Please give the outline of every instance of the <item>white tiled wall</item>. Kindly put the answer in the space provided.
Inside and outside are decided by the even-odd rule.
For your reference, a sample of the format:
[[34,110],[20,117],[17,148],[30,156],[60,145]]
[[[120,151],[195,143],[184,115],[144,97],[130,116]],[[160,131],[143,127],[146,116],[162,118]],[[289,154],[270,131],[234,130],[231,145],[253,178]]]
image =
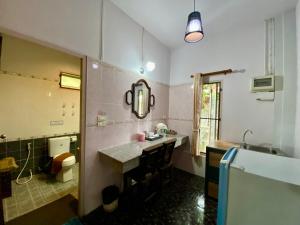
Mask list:
[[[86,112],[87,116],[85,162],[85,179],[84,183],[85,187],[85,203],[85,208],[86,214],[101,204],[101,192],[103,188],[109,185],[115,184],[121,186],[122,176],[113,169],[110,162],[100,158],[97,151],[104,148],[118,145],[129,142],[134,139],[136,133],[146,130],[152,130],[158,122],[166,122],[169,104],[169,86],[147,80],[152,92],[156,98],[156,104],[154,108],[151,108],[151,112],[146,118],[141,120],[137,119],[135,115],[131,113],[131,106],[125,105],[124,95],[127,90],[131,89],[131,84],[144,77],[113,67],[109,65],[103,64],[97,69],[93,69],[91,65],[94,61],[89,58],[87,73],[87,93]],[[107,127],[96,127],[96,118],[99,113],[106,113],[109,123]]]

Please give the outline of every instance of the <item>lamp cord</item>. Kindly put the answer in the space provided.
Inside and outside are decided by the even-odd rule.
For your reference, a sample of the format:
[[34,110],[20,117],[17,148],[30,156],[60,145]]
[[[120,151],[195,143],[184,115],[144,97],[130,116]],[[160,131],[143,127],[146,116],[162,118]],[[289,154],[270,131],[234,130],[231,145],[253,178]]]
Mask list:
[[194,1],[194,13],[195,11],[195,0]]
[[103,60],[103,44],[104,46],[103,41],[104,43],[103,36],[103,26],[104,14],[103,16],[104,12],[104,1],[105,0],[101,1],[100,6],[101,17],[100,28],[100,46],[99,59],[101,63]]
[[142,42],[141,40],[142,44],[142,48],[141,55],[142,66],[143,66],[144,60],[144,26],[142,29]]

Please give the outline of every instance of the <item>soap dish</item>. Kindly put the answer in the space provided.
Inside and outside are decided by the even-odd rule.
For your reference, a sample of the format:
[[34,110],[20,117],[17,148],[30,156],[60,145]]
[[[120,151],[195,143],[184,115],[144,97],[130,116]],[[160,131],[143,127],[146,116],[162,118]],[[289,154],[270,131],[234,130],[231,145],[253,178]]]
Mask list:
[[163,135],[159,135],[159,136],[148,137],[144,138],[149,141],[152,141],[157,140],[163,137]]

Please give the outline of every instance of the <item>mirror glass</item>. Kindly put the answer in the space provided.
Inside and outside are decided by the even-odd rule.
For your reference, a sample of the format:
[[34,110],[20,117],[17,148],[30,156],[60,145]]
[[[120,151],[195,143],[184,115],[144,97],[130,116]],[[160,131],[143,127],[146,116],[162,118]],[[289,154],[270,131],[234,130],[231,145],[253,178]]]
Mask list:
[[133,85],[133,92],[134,98],[133,110],[135,114],[139,117],[144,117],[149,113],[150,105],[149,107],[150,93],[150,89],[146,82],[142,80],[141,80],[134,84]]

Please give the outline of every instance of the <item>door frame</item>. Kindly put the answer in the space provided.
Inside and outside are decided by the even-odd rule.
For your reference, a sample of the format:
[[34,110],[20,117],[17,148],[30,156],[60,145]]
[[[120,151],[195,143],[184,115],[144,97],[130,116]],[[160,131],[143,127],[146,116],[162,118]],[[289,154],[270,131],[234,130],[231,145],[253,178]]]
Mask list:
[[79,173],[78,196],[78,216],[80,217],[84,216],[85,210],[84,191],[85,169],[85,151],[86,129],[86,101],[87,79],[87,56],[85,55],[51,43],[17,32],[4,28],[0,26],[0,33],[2,33],[31,42],[66,53],[81,59],[81,78],[80,101],[80,136],[79,169]]

